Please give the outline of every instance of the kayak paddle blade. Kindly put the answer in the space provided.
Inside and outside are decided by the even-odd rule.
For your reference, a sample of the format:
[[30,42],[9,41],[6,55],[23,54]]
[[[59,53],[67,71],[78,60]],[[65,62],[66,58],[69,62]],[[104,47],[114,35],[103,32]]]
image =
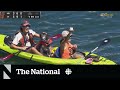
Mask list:
[[107,44],[111,41],[110,38],[108,38],[103,40],[102,40],[99,46],[100,47]]

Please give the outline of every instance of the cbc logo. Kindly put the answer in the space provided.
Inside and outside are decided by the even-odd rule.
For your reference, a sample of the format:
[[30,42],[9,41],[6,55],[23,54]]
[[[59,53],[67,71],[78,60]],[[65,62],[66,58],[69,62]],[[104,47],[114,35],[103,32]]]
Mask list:
[[68,75],[72,74],[72,70],[69,68],[68,67],[65,71],[66,75]]

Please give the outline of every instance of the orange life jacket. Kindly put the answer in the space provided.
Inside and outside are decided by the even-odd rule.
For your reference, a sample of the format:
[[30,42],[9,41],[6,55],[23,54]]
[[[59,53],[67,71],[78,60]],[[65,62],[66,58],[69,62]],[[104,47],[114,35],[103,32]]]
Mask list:
[[66,43],[65,44],[64,48],[61,52],[61,58],[67,59],[71,58],[71,56],[73,53],[72,54],[73,50],[73,45],[69,42],[68,42]]

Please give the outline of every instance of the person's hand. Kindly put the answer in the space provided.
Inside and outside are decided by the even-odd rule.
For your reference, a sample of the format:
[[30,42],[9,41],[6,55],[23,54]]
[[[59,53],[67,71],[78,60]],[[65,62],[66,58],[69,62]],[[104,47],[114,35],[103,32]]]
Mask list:
[[46,32],[42,32],[42,33],[47,35],[47,33]]
[[77,48],[77,45],[75,44],[72,46],[75,48]]
[[69,31],[72,32],[74,31],[73,27],[70,27]]
[[29,47],[24,46],[26,47],[21,47],[21,50],[25,50]]

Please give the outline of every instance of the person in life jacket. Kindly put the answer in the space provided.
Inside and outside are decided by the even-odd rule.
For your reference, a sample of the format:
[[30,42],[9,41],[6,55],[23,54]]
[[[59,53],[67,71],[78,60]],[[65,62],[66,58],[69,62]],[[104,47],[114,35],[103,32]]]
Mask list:
[[16,49],[22,50],[28,52],[40,55],[43,55],[34,47],[35,45],[34,46],[35,42],[33,41],[33,37],[40,37],[40,34],[38,34],[34,31],[31,29],[30,28],[30,23],[27,21],[23,21],[23,23],[21,24],[19,32],[16,34],[13,40],[11,45],[10,46],[11,48]]
[[71,38],[72,34],[73,30],[74,31],[73,27],[69,27],[71,28],[68,30],[63,31],[62,34],[62,38],[60,42],[60,52],[61,58],[68,59],[73,58],[71,59],[83,58],[84,59],[85,58],[83,54],[79,53],[76,52],[77,46],[75,43],[74,46],[71,42],[70,36]]
[[46,32],[42,32],[40,35],[40,39],[39,43],[37,43],[36,47],[39,52],[40,52],[45,56],[46,56],[50,57],[51,55],[51,51],[52,47],[51,44],[53,41]]
[[62,35],[61,34],[57,34],[52,36],[49,36],[48,33],[44,32],[43,31],[40,35],[40,39],[39,43],[36,44],[36,46],[37,50],[43,54],[44,56],[53,57],[54,57],[54,52],[52,51],[56,49],[53,48],[56,48],[51,45],[54,41],[55,40],[59,39],[59,37],[60,39]]

